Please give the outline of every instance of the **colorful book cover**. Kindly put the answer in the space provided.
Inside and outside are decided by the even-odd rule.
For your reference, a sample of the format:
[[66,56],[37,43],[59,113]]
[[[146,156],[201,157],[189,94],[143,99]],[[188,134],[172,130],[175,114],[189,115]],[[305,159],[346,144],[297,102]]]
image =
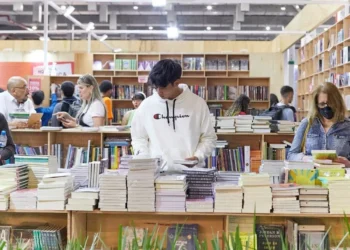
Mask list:
[[318,171],[318,177],[345,177],[345,169],[338,169],[334,168],[330,169],[323,169],[324,168],[316,170]]
[[319,181],[317,180],[318,176],[318,171],[314,169],[291,169],[290,171],[289,169],[288,181],[289,183],[293,183],[301,185],[319,185]]
[[175,250],[185,250],[183,249],[190,250],[196,250],[195,243],[195,237],[198,237],[198,224],[186,224],[184,225],[174,225],[170,227],[169,227],[168,231],[167,246],[167,250],[169,250],[173,249],[172,246],[175,237],[176,231],[176,227],[178,227],[178,230],[181,230],[180,234],[175,244]]

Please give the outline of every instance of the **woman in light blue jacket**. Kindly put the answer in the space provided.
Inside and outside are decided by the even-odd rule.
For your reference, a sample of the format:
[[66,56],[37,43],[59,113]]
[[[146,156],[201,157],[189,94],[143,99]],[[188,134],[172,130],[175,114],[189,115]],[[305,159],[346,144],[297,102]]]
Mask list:
[[345,164],[345,166],[350,167],[350,120],[345,118],[346,108],[344,101],[339,91],[335,85],[331,83],[325,83],[318,86],[316,90],[313,93],[308,118],[303,119],[296,133],[291,147],[288,154],[288,160],[293,161],[311,161],[311,150],[336,150],[338,157],[337,162]]

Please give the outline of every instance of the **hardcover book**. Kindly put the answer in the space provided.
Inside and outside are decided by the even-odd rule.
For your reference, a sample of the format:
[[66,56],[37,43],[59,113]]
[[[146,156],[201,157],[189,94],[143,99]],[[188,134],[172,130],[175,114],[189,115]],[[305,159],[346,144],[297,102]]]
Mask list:
[[[182,230],[178,238],[175,243],[175,250],[194,250],[196,249],[195,244],[195,237],[198,237],[198,224],[186,224],[182,225],[178,225],[178,230]],[[172,245],[175,239],[174,240],[176,233],[176,225],[174,225],[168,228],[167,245],[167,250],[173,250]]]
[[258,224],[256,227],[257,241],[257,245],[258,245],[257,249],[282,249],[282,245],[281,238],[285,239],[284,238],[284,226],[282,225],[264,225]]

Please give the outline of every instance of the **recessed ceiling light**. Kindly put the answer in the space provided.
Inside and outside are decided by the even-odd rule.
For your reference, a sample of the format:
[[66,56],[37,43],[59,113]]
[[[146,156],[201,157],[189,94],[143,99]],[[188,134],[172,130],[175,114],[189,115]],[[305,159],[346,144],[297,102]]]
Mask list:
[[266,26],[266,30],[269,31],[270,30],[270,26]]
[[138,6],[133,6],[134,11],[135,10],[138,10]]
[[285,11],[286,9],[285,5],[284,7],[283,5],[281,8],[282,11]]
[[206,28],[209,32],[211,29],[211,27],[209,26]]
[[208,9],[209,11],[213,9],[214,8],[210,5],[208,5],[207,7],[207,11]]
[[65,11],[67,7],[65,5],[61,5],[63,6],[60,6],[60,9],[64,11]]
[[31,30],[32,29],[33,30],[37,30],[37,26],[32,26]]
[[153,27],[151,26],[149,26],[149,30],[153,30]]
[[295,9],[300,9],[300,6],[298,5],[294,6],[297,8]]

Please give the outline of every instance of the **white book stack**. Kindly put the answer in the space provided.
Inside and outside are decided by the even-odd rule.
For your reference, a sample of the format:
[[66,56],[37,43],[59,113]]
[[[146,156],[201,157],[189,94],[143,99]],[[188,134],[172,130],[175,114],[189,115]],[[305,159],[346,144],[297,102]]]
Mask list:
[[2,184],[11,186],[15,184],[17,185],[17,189],[24,189],[28,187],[28,174],[29,170],[27,165],[25,164],[9,164],[1,166],[0,171],[0,179]]
[[243,199],[243,194],[242,187],[229,182],[216,182],[214,185],[214,195],[215,199],[214,212],[223,213],[241,213],[242,211]]
[[329,213],[328,191],[328,188],[319,186],[303,186],[300,190],[300,195],[299,199],[300,201],[301,213],[325,214]]
[[265,173],[269,174],[270,178],[270,184],[276,184],[281,183],[281,175],[285,166],[285,165],[284,161],[272,160],[264,160],[263,159],[262,164],[259,169],[259,173]]
[[11,193],[10,196],[10,209],[17,210],[36,210],[37,208],[37,189],[21,189],[23,190],[18,190]]
[[214,127],[215,129],[216,124],[216,120],[215,116],[211,113],[210,114],[210,120],[213,128]]
[[133,156],[131,155],[125,155],[123,156],[122,156],[120,160],[119,169],[127,169],[129,168],[128,164],[130,160],[131,160]]
[[70,169],[70,172],[74,178],[74,183],[79,185],[79,187],[84,187],[88,186],[88,175],[89,169],[88,164],[79,164],[81,165],[73,166],[74,167]]
[[73,190],[74,180],[73,176],[69,173],[59,173],[53,174],[45,175],[41,183],[39,183],[38,188],[37,196],[38,200],[37,207],[38,210],[65,210],[65,206],[68,198]]
[[263,134],[272,132],[271,131],[270,126],[270,122],[269,122],[272,118],[268,116],[254,116],[254,118],[252,126],[253,132],[256,133]]
[[264,174],[247,173],[241,174],[239,183],[243,188],[244,200],[244,204],[242,212],[245,213],[270,213],[272,206],[272,194],[270,186],[270,180],[269,175],[265,173]]
[[159,159],[155,158],[135,158],[129,161],[129,172],[127,177],[128,193],[128,211],[136,211],[155,212],[155,190],[154,183],[155,179],[159,176],[160,169],[159,165]]
[[187,190],[186,175],[166,175],[164,176],[160,176],[155,180],[156,186],[156,212],[186,212],[186,192]]
[[218,133],[234,133],[236,132],[235,125],[235,118],[233,117],[217,117],[217,125],[216,125],[218,129],[217,130]]
[[127,211],[127,185],[126,181],[128,170],[122,169],[116,170],[108,170],[103,174],[99,175],[99,180],[100,196],[99,207],[101,211]]
[[298,198],[299,196],[299,186],[294,184],[279,184],[281,185],[276,184],[278,185],[272,185],[273,207],[273,212],[276,213],[282,213],[280,214],[287,213],[300,213],[300,206]]
[[295,123],[296,122],[286,121],[278,121],[277,128],[278,126],[278,130],[277,133],[294,133]]
[[244,115],[240,116],[236,116],[234,117],[236,126],[236,132],[239,133],[252,133],[253,131],[252,127],[253,121],[253,116],[249,115]]
[[189,212],[211,212],[212,214],[213,210],[214,202],[213,197],[206,197],[208,198],[200,199],[187,199],[186,202],[186,211]]
[[88,166],[88,187],[93,188],[97,188],[99,185],[99,176],[101,172],[102,174],[101,163],[96,161],[97,162],[90,162]]
[[71,193],[71,198],[68,199],[68,203],[66,206],[66,210],[79,211],[93,211],[95,208],[97,204],[99,197],[99,189],[97,188],[81,188]]
[[285,167],[289,169],[314,169],[314,163],[312,162],[303,162],[299,161],[301,162],[295,161],[285,161],[284,164],[285,162]]
[[241,172],[225,171],[218,171],[216,172],[215,173],[216,181],[219,182],[230,182],[232,184],[238,185]]
[[344,178],[334,178],[332,181],[329,177],[328,183],[329,195],[329,212],[332,214],[341,214],[346,213],[346,214],[350,213],[350,179]]
[[14,184],[1,183],[0,186],[0,209],[1,211],[5,211],[8,209],[9,205],[9,197],[10,193],[11,193],[17,190],[17,186],[18,185]]

